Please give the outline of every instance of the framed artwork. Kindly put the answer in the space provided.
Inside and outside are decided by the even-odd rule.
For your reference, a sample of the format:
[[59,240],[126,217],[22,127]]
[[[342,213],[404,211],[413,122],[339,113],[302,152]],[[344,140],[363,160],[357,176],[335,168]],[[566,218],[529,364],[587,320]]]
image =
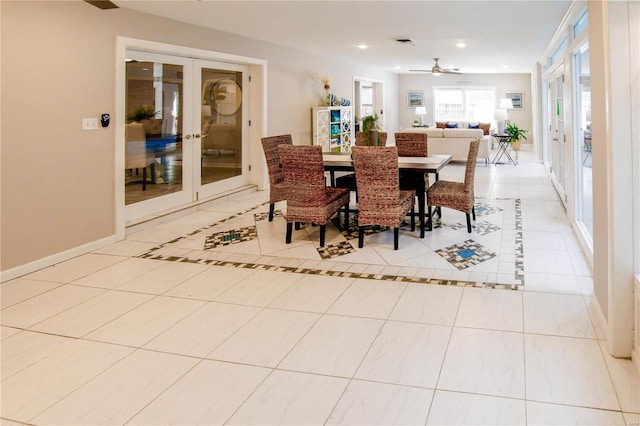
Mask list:
[[524,108],[524,93],[522,92],[508,91],[506,93],[506,97],[511,99],[513,104],[513,109],[516,110],[523,110]]
[[407,92],[407,107],[410,108],[420,107],[424,106],[424,91],[411,90]]

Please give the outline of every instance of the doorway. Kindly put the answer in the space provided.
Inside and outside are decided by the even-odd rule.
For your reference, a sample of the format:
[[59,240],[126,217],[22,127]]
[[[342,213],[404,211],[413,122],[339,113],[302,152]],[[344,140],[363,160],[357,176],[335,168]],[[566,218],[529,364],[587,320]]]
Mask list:
[[384,93],[382,81],[374,80],[361,77],[354,77],[354,110],[356,131],[360,130],[363,117],[378,114],[378,123],[382,129],[385,129],[384,118]]
[[211,61],[128,49],[126,53],[125,104],[126,117],[125,132],[125,162],[124,175],[125,221],[131,222],[245,185],[249,182],[248,152],[249,69],[246,65]]
[[566,109],[564,103],[564,67],[561,63],[549,76],[548,93],[548,111],[549,133],[550,173],[551,179],[558,193],[565,208],[567,207],[566,182],[566,150],[565,119]]

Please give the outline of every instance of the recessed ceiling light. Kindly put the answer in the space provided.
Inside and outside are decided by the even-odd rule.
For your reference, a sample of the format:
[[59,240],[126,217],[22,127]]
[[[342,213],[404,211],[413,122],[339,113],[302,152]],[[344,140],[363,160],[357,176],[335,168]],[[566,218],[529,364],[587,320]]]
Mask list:
[[358,44],[357,46],[358,48],[363,50],[368,48],[368,45],[364,44]]
[[507,69],[510,67],[507,65],[503,65],[502,67],[503,69]]
[[402,68],[400,66],[396,66],[395,65],[394,69],[398,70]]
[[466,43],[462,42],[457,42],[456,45],[457,47],[462,48],[466,47]]

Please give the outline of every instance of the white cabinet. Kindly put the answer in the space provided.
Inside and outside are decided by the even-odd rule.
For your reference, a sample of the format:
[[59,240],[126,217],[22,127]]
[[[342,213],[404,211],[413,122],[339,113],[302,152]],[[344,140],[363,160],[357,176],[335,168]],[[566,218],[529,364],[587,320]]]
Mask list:
[[352,106],[322,106],[312,108],[312,124],[313,144],[322,146],[323,152],[351,152],[351,144],[354,139]]

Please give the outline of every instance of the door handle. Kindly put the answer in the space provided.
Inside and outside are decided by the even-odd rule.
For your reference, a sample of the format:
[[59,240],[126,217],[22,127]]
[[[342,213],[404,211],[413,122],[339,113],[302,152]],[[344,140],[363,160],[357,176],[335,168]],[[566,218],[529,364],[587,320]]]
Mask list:
[[184,136],[185,140],[186,138],[187,140],[192,138],[192,135],[188,134]]
[[194,138],[198,139],[202,136],[200,134],[196,134],[195,133]]

